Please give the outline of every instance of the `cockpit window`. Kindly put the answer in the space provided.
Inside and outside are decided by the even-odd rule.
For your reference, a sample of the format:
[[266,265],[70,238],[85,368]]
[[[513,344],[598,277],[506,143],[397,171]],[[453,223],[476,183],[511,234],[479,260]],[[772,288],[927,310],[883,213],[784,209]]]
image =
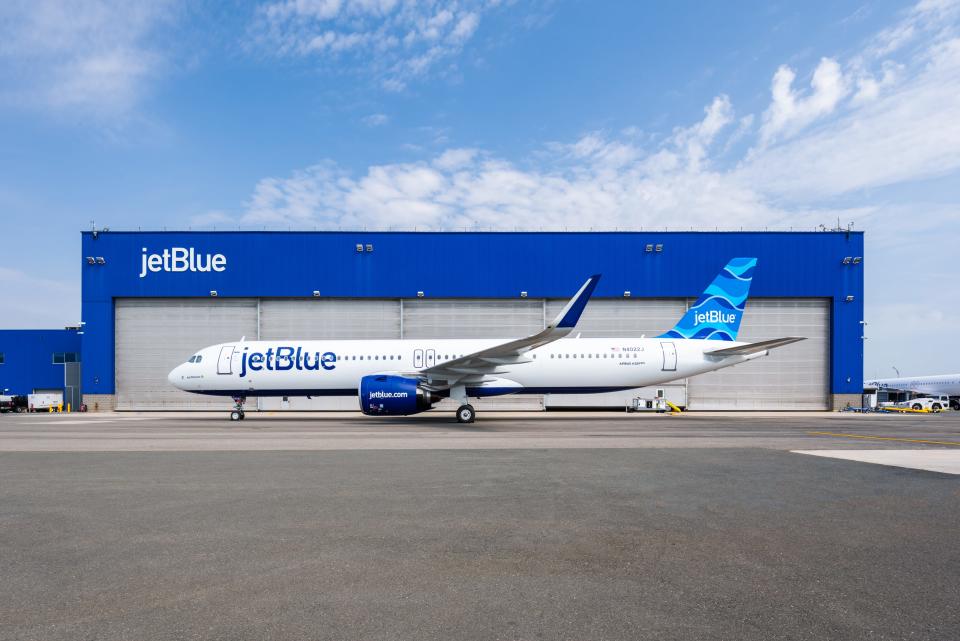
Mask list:
[[194,355],[186,362],[191,363],[200,363],[202,359],[202,355]]

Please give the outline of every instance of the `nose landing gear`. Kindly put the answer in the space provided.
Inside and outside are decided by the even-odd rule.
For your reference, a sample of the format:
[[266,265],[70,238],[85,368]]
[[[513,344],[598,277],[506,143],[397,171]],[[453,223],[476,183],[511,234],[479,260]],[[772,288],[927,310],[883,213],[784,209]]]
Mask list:
[[237,396],[239,397],[233,397],[235,404],[234,408],[230,414],[230,421],[236,421],[242,420],[246,417],[243,407],[247,397]]

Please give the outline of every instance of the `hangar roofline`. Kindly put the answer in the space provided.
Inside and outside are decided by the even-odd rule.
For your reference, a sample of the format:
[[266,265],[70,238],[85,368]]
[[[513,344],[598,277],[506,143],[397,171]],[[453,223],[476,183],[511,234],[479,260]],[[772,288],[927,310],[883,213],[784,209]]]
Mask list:
[[[795,235],[864,234],[865,230],[830,229],[826,230],[710,230],[706,229],[690,230],[660,230],[656,229],[622,230],[434,230],[380,230],[358,229],[336,230],[274,230],[266,229],[258,230],[246,229],[242,230],[216,229],[205,230],[177,229],[154,230],[150,229],[136,230],[117,230],[111,229],[107,231],[97,230],[96,234],[123,234],[127,235],[144,234],[305,234],[387,234],[392,235],[407,234],[430,235],[528,235],[560,234],[567,235],[648,234],[686,235],[693,234],[708,234],[712,235],[725,234],[776,234]],[[94,235],[91,230],[82,230],[81,235]]]

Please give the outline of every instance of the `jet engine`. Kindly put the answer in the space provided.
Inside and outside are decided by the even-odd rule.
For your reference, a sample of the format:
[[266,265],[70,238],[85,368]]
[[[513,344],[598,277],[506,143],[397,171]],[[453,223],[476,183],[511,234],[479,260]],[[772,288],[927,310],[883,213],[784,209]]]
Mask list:
[[361,411],[368,415],[410,415],[430,409],[434,403],[440,400],[439,396],[421,388],[418,384],[418,379],[388,374],[376,374],[363,377],[360,382],[359,397]]

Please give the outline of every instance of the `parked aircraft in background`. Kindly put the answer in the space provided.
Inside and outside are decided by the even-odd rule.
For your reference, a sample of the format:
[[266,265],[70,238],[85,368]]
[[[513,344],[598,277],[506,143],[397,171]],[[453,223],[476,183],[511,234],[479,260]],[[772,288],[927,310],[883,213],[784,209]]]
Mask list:
[[951,374],[911,377],[904,377],[880,379],[875,379],[864,383],[865,388],[873,387],[879,390],[897,390],[933,396],[945,395],[950,397],[950,404],[953,409],[960,409],[960,373]]
[[516,393],[599,393],[659,384],[739,364],[767,354],[770,349],[804,339],[794,336],[748,344],[736,340],[757,259],[733,258],[674,327],[656,338],[569,338],[601,276],[591,276],[559,314],[543,331],[521,339],[284,340],[231,342],[203,348],[169,373],[169,383],[188,392],[233,397],[236,404],[230,419],[244,419],[243,404],[248,396],[306,396],[359,394],[360,410],[367,415],[410,415],[427,410],[446,396],[459,401],[456,417],[460,423],[472,423],[476,413],[468,399]]

